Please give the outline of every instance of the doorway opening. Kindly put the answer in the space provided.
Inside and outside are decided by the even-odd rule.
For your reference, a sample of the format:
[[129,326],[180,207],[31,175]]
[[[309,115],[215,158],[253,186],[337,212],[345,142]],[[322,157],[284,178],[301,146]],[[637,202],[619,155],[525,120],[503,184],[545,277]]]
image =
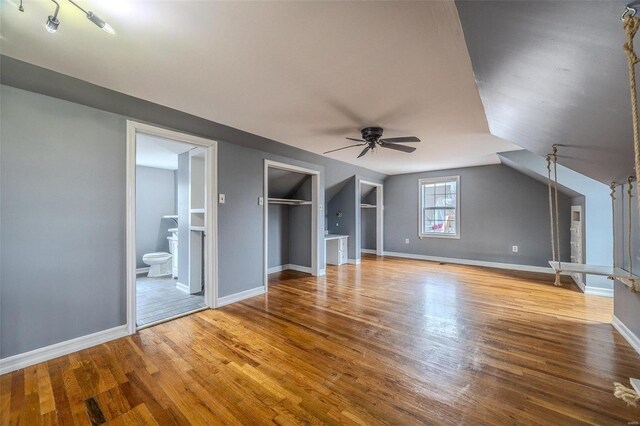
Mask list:
[[265,160],[264,177],[264,287],[268,291],[269,274],[278,273],[285,270],[292,270],[315,275],[319,273],[318,226],[319,222],[319,171],[277,162]]
[[216,261],[215,220],[216,193],[215,180],[215,142],[139,123],[128,122],[127,150],[127,264],[128,326],[130,332],[207,308],[215,306],[215,265]]
[[383,256],[383,184],[360,180],[359,183],[359,200],[360,202],[358,211],[359,219],[359,227],[360,235],[358,240],[359,244],[359,252]]

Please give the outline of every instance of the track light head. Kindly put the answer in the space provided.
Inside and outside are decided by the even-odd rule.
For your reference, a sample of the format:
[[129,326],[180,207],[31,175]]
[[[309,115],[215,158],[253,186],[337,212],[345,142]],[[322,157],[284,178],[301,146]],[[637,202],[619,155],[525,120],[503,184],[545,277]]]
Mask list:
[[116,33],[115,32],[111,26],[99,17],[89,10],[87,13],[86,11],[86,17],[97,26],[102,29],[106,32],[112,34]]
[[55,33],[57,30],[60,22],[59,21],[55,16],[51,15],[49,15],[46,24],[46,28],[49,33]]

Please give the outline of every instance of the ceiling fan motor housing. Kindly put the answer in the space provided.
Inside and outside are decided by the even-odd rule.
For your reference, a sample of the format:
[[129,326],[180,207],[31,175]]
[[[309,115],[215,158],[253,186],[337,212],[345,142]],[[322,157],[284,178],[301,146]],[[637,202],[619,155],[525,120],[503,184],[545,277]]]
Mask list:
[[361,130],[362,138],[364,140],[368,142],[376,142],[382,137],[383,133],[383,129],[379,127],[368,127]]

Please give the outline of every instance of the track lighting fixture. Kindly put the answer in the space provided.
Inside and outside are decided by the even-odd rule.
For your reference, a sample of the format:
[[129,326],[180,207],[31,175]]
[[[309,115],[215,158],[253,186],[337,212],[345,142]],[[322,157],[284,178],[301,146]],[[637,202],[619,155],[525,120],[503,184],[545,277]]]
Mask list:
[[53,15],[49,15],[47,19],[46,26],[47,31],[51,33],[55,33],[57,30],[59,25],[59,21],[57,17],[59,10],[59,5],[56,0],[52,0],[56,6],[55,10]]
[[[72,0],[68,0],[69,2],[84,13],[88,19],[98,27],[102,29],[106,32],[111,34],[115,34],[115,32],[111,26],[106,22],[96,15],[91,11],[86,10]],[[52,33],[56,32],[60,23],[57,17],[59,10],[59,3],[55,0],[51,0],[56,6],[54,14],[49,16],[47,20],[46,27],[49,32]]]

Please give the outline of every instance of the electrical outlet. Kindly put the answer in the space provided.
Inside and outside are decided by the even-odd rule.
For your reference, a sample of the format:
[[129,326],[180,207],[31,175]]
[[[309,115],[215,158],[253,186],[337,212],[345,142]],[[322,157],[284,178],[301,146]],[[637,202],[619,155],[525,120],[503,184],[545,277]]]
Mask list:
[[263,206],[264,204],[264,199],[263,197],[259,197],[258,201],[258,205]]
[[410,239],[408,238],[405,239],[405,244],[410,244]]
[[517,245],[513,245],[512,248],[512,252],[514,253],[518,253],[518,247]]
[[219,194],[219,202],[220,204],[224,204],[225,202],[225,194]]

